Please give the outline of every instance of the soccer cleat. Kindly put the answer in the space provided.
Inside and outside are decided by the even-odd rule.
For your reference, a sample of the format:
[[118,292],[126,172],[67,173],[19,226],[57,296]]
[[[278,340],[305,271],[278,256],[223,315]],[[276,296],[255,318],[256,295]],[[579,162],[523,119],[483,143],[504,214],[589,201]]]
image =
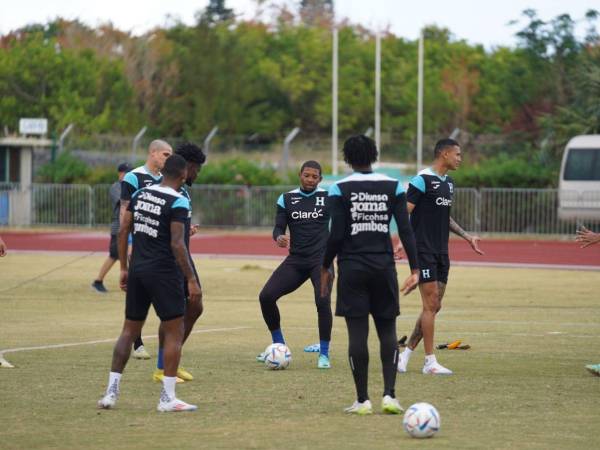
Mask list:
[[436,362],[433,363],[424,365],[422,372],[423,374],[444,375],[452,375],[453,373],[451,370],[446,368],[440,364]]
[[177,377],[185,381],[192,381],[194,378],[192,374],[183,368],[182,367],[178,367],[177,373]]
[[348,414],[365,415],[369,415],[373,413],[372,406],[370,400],[366,400],[361,403],[356,401],[349,407],[344,409],[344,412]]
[[97,407],[100,409],[112,409],[115,407],[117,399],[118,399],[118,394],[113,392],[110,392],[106,394],[97,402]]
[[320,344],[311,344],[313,345],[309,345],[304,348],[304,352],[312,353],[316,353],[320,352]]
[[268,354],[268,352],[264,351],[255,357],[258,362],[262,362],[264,363]]
[[398,358],[397,371],[399,373],[406,373],[408,364],[409,358],[404,355],[404,352],[401,352]]
[[108,293],[108,291],[103,284],[103,282],[101,281],[95,280],[91,285],[93,289],[97,292],[102,293]]
[[137,359],[141,359],[145,360],[150,359],[150,355],[146,350],[143,345],[142,345],[135,349],[132,353],[133,358]]
[[585,367],[588,371],[594,375],[599,376],[600,376],[600,364],[597,364],[593,365],[586,365]]
[[[164,370],[162,369],[156,369],[152,375],[153,381],[162,383],[164,376]],[[178,371],[178,375],[176,378],[176,383],[183,383],[186,381],[185,380],[179,377],[179,369]]]
[[196,405],[189,404],[181,400],[174,398],[168,401],[163,401],[162,395],[158,405],[156,409],[160,412],[175,412],[194,411],[198,409]]
[[330,361],[328,356],[320,354],[318,360],[318,362],[317,367],[320,369],[330,369],[331,367]]
[[404,411],[398,400],[388,395],[385,395],[382,400],[382,412],[385,414],[399,414]]

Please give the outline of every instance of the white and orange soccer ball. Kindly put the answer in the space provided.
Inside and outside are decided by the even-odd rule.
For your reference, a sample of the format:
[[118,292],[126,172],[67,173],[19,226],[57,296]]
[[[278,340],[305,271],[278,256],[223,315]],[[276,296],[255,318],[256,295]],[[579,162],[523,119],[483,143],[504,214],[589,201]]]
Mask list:
[[284,344],[276,343],[270,345],[265,349],[266,355],[265,360],[265,364],[268,369],[275,370],[282,370],[288,368],[292,360],[291,350]]
[[403,426],[405,430],[411,437],[418,438],[426,438],[431,437],[440,430],[441,422],[440,415],[434,406],[424,402],[412,404],[405,412],[403,420]]

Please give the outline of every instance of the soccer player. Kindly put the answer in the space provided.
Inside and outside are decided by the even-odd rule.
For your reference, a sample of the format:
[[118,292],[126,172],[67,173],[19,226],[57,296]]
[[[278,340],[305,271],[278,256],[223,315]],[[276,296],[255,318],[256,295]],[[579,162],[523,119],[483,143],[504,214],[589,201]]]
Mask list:
[[382,411],[389,414],[399,414],[403,410],[395,395],[396,367],[398,357],[396,327],[396,319],[399,314],[399,290],[390,231],[390,222],[393,216],[397,224],[399,235],[408,256],[411,273],[404,282],[400,290],[405,296],[417,286],[419,273],[414,235],[409,222],[404,189],[399,181],[384,175],[372,173],[371,165],[378,159],[378,153],[374,140],[362,135],[349,138],[343,146],[344,159],[353,169],[354,173],[332,185],[329,190],[331,229],[326,248],[321,275],[322,296],[331,288],[332,275],[329,270],[336,255],[338,259],[338,271],[336,315],[345,317],[349,340],[348,354],[358,399],[345,412],[352,414],[364,415],[373,413],[368,393],[368,370],[369,358],[368,347],[369,313],[373,318],[379,339],[384,383]]
[[1,257],[5,256],[7,251],[7,247],[5,243],[0,236],[0,257]]
[[[185,183],[187,186],[191,187],[206,160],[206,156],[198,146],[192,143],[184,143],[177,146],[174,154],[182,157],[186,162],[187,166],[187,177]],[[187,288],[187,279],[183,286],[186,299],[186,306],[184,318],[184,333],[182,345],[186,341],[195,323],[203,312],[202,295],[195,299],[190,298]],[[201,286],[199,278],[190,253],[190,237],[197,232],[197,225],[191,225],[192,212],[191,205],[191,197],[184,185],[178,192],[188,199],[190,205],[190,209],[184,225],[184,230],[185,234],[184,239],[190,264],[197,282],[199,286]],[[163,330],[159,327],[159,347],[157,361],[157,367],[153,375],[153,379],[158,382],[162,381],[164,374],[164,335]],[[182,367],[178,367],[177,374],[178,382],[193,380],[193,375]]]
[[447,175],[449,171],[457,169],[461,162],[461,150],[459,145],[454,139],[442,139],[436,143],[434,150],[434,161],[432,166],[422,171],[410,181],[407,194],[408,210],[412,227],[416,238],[420,271],[419,287],[421,295],[423,308],[405,350],[401,353],[398,363],[398,372],[405,373],[411,355],[420,341],[424,339],[425,355],[425,363],[422,370],[424,374],[449,375],[453,372],[438,363],[433,352],[434,328],[435,315],[439,312],[447,283],[450,264],[448,256],[448,248],[449,230],[467,240],[476,253],[483,254],[479,247],[480,238],[466,233],[450,216],[454,186],[452,179]]
[[[595,233],[583,226],[577,231],[575,240],[582,244],[580,248],[585,248],[594,244],[600,243],[600,233]],[[595,375],[600,376],[600,364],[591,364],[584,367],[591,373]]]
[[108,293],[103,283],[104,278],[118,259],[117,238],[119,227],[120,207],[121,183],[126,173],[132,169],[128,163],[122,163],[117,167],[118,175],[118,181],[114,182],[110,187],[109,194],[112,206],[112,216],[110,234],[109,255],[103,264],[97,277],[91,285],[98,293]]
[[[154,140],[149,145],[146,163],[142,166],[136,168],[125,175],[121,183],[120,212],[120,219],[122,220],[134,192],[141,188],[160,183],[162,179],[161,170],[165,164],[166,159],[172,155],[172,148],[168,143],[162,140]],[[150,357],[143,344],[141,335],[135,339],[133,357],[137,359],[149,359]]]
[[[320,269],[328,233],[329,215],[327,207],[327,191],[318,187],[322,179],[320,163],[311,160],[303,163],[299,173],[300,187],[281,195],[277,201],[277,210],[273,234],[273,238],[278,246],[289,249],[289,255],[273,273],[261,291],[259,297],[262,314],[271,335],[273,343],[286,343],[280,325],[280,315],[277,302],[281,297],[296,290],[309,278],[312,282],[317,310],[320,345],[317,367],[321,369],[329,369],[331,366],[329,358],[329,346],[331,338],[332,318],[330,295],[320,296]],[[264,352],[257,356],[257,360],[264,361],[266,354]],[[289,236],[285,233],[289,227]]]
[[[120,285],[126,292],[125,320],[122,332],[115,346],[108,386],[105,394],[98,402],[98,408],[110,409],[114,407],[119,395],[119,387],[122,374],[130,355],[133,340],[140,335],[151,303],[159,317],[164,335],[164,370],[163,385],[157,409],[162,412],[191,411],[198,408],[175,398],[176,375],[179,362],[184,330],[184,318],[185,305],[183,285],[185,276],[190,299],[195,302],[199,302],[201,291],[189,260],[185,242],[185,223],[188,217],[189,200],[178,191],[187,178],[186,160],[175,154],[167,160],[163,169],[164,179],[160,184],[143,188],[134,194],[122,219],[119,234]],[[131,264],[128,271],[127,241],[129,232],[133,232],[133,246]]]

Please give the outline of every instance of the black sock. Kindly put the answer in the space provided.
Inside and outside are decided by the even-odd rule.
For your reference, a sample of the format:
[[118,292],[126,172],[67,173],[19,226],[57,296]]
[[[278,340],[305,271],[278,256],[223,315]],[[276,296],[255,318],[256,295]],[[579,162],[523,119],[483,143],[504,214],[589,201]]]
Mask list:
[[143,341],[142,340],[141,336],[134,341],[134,350],[137,350],[139,347],[144,345]]
[[367,341],[368,342],[369,321],[368,316],[355,318],[346,317],[346,322],[348,330],[349,342],[348,354],[351,368],[354,379],[358,401],[362,403],[368,399],[368,371],[369,357]]
[[382,365],[384,384],[384,391],[383,396],[388,395],[395,399],[395,386],[397,369],[398,355],[397,343],[396,324],[396,318],[391,319],[374,319],[380,343],[380,354]]

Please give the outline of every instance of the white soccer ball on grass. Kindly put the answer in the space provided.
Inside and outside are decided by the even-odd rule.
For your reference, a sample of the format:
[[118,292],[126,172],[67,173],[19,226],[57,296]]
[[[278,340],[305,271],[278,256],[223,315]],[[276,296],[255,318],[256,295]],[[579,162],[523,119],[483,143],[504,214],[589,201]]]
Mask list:
[[266,353],[265,364],[268,369],[275,370],[282,370],[288,368],[292,360],[291,350],[284,344],[279,343],[275,343],[268,346],[265,350]]
[[403,420],[403,426],[405,430],[411,437],[418,438],[426,438],[431,437],[440,429],[441,423],[440,415],[433,405],[423,402],[412,404],[406,411]]

